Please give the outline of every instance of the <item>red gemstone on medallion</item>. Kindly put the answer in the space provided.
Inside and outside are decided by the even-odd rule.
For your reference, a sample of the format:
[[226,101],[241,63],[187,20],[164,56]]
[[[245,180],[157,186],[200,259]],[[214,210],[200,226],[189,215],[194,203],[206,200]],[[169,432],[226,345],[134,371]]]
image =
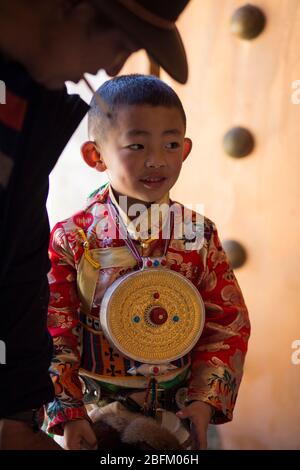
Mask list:
[[166,264],[166,259],[162,259],[161,261],[161,265],[165,266]]
[[155,299],[159,299],[160,295],[158,292],[155,292],[153,295],[153,296]]
[[154,374],[158,374],[160,369],[158,368],[160,367],[154,366],[152,370],[152,371]]
[[147,264],[148,267],[151,267],[152,265],[152,261],[150,260],[148,260],[146,264]]
[[164,324],[167,320],[168,316],[167,312],[164,308],[160,307],[154,307],[151,311],[149,317],[150,321],[155,325],[159,325]]
[[104,216],[107,216],[108,215],[108,211],[106,209],[103,213]]

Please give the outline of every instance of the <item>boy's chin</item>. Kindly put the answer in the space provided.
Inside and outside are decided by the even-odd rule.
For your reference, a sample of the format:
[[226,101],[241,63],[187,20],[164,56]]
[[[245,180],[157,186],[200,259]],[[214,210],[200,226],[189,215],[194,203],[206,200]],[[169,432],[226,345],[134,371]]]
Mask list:
[[156,194],[154,190],[151,194],[144,195],[144,194],[139,195],[139,197],[136,197],[136,199],[148,205],[149,204],[153,203],[160,200],[164,195],[166,193],[162,193]]
[[168,193],[169,189],[166,185],[165,187],[157,188],[150,188],[143,191],[143,190],[139,192],[139,199],[147,203],[158,201],[161,199]]

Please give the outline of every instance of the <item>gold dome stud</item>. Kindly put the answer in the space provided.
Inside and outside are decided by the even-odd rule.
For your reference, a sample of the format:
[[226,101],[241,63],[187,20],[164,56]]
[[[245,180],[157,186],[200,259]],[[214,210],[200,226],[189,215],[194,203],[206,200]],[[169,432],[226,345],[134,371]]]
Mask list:
[[242,244],[235,240],[226,240],[222,242],[223,247],[226,253],[232,269],[236,269],[244,265],[247,259],[247,254],[245,249]]
[[223,139],[223,144],[224,150],[228,155],[236,158],[240,158],[244,157],[248,155],[253,151],[255,143],[252,135],[250,131],[242,127],[234,127],[228,131],[225,135]]
[[231,32],[235,35],[242,39],[251,40],[255,38],[261,34],[265,27],[266,22],[266,18],[262,10],[255,6],[250,4],[246,4],[240,8],[235,11],[231,18]]

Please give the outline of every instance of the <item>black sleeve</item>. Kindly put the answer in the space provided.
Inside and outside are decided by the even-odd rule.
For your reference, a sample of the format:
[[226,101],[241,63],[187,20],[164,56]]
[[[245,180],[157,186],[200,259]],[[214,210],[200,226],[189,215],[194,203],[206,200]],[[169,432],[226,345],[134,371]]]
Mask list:
[[[66,90],[51,92],[41,87],[37,87],[31,99],[29,108],[17,151],[14,170],[6,192],[3,219],[4,230],[0,233],[1,247],[5,244],[6,249],[1,261],[0,274],[0,282],[25,278],[30,279],[40,278],[40,269],[44,272],[49,268],[46,246],[49,234],[48,219],[46,208],[46,202],[48,194],[48,178],[60,155],[67,143],[89,108],[87,104],[76,95],[68,95]],[[19,262],[26,259],[24,266]],[[38,248],[42,243],[43,249]]]
[[48,191],[48,177],[62,151],[89,108],[78,96],[69,96],[65,91],[51,92],[37,86],[32,94],[26,120],[18,143],[14,169],[5,195],[4,208],[1,218],[0,244],[1,250],[0,283],[0,340],[4,341],[6,346],[6,364],[0,364],[0,417],[29,408],[35,408],[50,401],[53,396],[53,386],[48,374],[48,370],[52,354],[52,342],[47,329],[48,286],[47,275],[49,268],[48,252],[49,230],[46,202]]

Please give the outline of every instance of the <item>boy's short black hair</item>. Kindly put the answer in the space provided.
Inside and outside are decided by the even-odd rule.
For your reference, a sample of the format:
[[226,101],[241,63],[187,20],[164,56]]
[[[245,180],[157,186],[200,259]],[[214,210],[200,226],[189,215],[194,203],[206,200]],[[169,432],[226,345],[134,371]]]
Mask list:
[[180,112],[186,128],[186,115],[179,97],[171,87],[157,77],[150,75],[133,74],[115,77],[105,82],[96,92],[106,104],[109,110],[110,119],[106,112],[99,107],[95,95],[91,101],[88,116],[88,127],[90,139],[96,140],[105,138],[105,132],[109,123],[113,124],[115,118],[116,119],[118,108],[124,105],[141,105],[148,104],[152,106],[176,107]]

